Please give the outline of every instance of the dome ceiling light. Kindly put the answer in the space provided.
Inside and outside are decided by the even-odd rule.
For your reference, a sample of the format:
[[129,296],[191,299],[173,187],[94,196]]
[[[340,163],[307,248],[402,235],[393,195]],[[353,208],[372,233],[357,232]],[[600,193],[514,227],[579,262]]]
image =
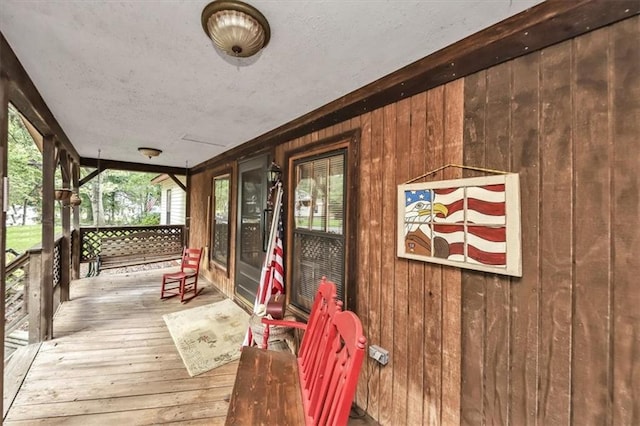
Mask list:
[[204,9],[201,17],[203,29],[218,48],[230,56],[239,57],[249,57],[255,54],[268,44],[270,37],[270,28],[268,22],[262,13],[248,4],[235,0],[217,0],[208,4]]
[[149,158],[150,160],[152,157],[156,157],[159,156],[162,152],[161,150],[153,148],[145,147],[141,147],[137,149],[141,154]]

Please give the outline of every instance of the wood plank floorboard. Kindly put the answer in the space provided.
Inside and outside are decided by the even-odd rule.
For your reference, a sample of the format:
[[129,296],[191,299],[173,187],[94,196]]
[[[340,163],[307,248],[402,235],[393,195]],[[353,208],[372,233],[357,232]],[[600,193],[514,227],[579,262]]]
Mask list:
[[[220,425],[224,423],[238,363],[232,362],[193,378],[189,376],[162,318],[164,314],[205,305],[223,300],[224,296],[210,284],[201,279],[202,292],[187,304],[181,304],[177,298],[159,300],[160,277],[167,269],[116,275],[101,276],[74,281],[71,286],[71,301],[61,304],[54,319],[54,339],[42,344],[4,420],[4,425],[79,425],[83,426],[168,424],[173,425]],[[350,425],[376,424],[370,418],[350,420]]]
[[224,399],[231,393],[238,362],[233,362],[193,378],[189,376],[162,318],[164,314],[205,305],[223,300],[224,296],[210,284],[201,279],[202,292],[186,304],[181,304],[177,298],[159,300],[161,276],[167,269],[134,273],[94,277],[73,281],[71,288],[71,301],[61,304],[54,319],[54,340],[43,343],[4,421],[5,425],[41,424],[88,425],[120,424],[137,425],[166,423],[188,425],[204,424],[213,425],[224,423],[228,404]]

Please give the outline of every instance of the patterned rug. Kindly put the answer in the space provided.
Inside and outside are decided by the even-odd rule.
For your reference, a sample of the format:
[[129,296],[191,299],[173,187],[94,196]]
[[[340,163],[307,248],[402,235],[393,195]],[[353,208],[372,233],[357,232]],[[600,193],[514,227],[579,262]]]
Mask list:
[[249,315],[229,299],[208,305],[163,315],[164,320],[190,376],[195,376],[239,358],[241,348],[248,325]]

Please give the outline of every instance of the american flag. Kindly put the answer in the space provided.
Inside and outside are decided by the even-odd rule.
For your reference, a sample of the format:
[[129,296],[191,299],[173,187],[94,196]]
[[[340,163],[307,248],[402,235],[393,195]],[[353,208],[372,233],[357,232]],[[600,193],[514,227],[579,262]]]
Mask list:
[[283,243],[284,229],[282,215],[282,210],[279,215],[278,228],[276,235],[276,240],[271,268],[272,272],[272,279],[271,283],[272,285],[271,294],[284,294],[284,258]]
[[405,218],[406,232],[419,230],[432,239],[446,242],[444,257],[450,260],[495,266],[506,266],[506,196],[504,184],[450,188],[416,191],[406,191]]

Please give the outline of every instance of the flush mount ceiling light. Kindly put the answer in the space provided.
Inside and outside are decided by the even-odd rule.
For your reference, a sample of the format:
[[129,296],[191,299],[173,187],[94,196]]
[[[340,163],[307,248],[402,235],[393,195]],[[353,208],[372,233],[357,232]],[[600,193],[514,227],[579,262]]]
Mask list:
[[137,149],[141,154],[149,158],[150,160],[152,157],[156,157],[159,156],[162,152],[161,150],[153,148],[143,147],[141,147]]
[[212,40],[217,47],[228,55],[238,57],[249,57],[255,54],[268,44],[270,37],[270,27],[264,15],[252,6],[237,0],[217,0],[210,3],[204,8],[201,18],[204,31]]

